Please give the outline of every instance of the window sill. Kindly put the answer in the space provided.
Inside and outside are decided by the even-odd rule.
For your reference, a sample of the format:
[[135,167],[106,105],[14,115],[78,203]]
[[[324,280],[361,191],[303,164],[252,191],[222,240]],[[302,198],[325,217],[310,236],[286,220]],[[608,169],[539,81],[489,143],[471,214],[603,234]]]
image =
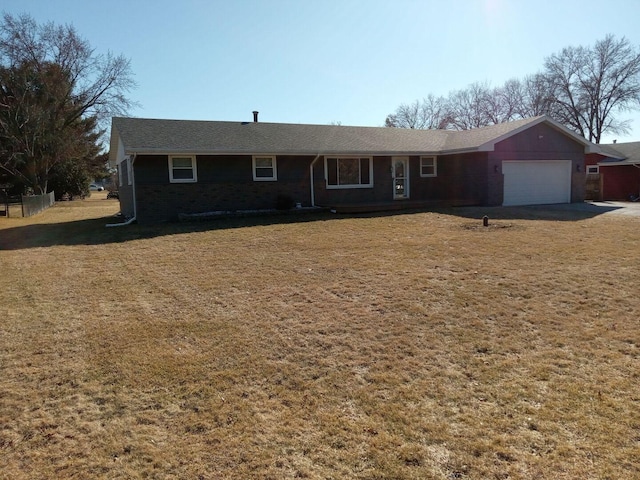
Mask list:
[[373,188],[373,185],[328,185],[327,184],[326,189],[330,190],[337,189],[335,190],[354,189],[368,189]]

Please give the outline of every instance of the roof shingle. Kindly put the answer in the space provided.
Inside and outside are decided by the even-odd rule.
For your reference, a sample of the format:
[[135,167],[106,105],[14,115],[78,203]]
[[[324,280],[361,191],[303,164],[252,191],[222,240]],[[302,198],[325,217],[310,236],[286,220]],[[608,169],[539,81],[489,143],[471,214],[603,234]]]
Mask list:
[[609,159],[601,163],[615,163],[636,164],[640,164],[640,142],[624,142],[626,143],[603,144],[599,145],[601,154],[609,157]]
[[112,142],[115,134],[119,135],[126,153],[169,153],[253,154],[257,153],[288,154],[365,154],[369,155],[418,154],[441,154],[482,149],[535,124],[545,121],[557,127],[559,126],[546,117],[534,117],[466,131],[434,130],[418,130],[382,127],[367,127],[249,122],[170,120],[114,117],[112,121]]

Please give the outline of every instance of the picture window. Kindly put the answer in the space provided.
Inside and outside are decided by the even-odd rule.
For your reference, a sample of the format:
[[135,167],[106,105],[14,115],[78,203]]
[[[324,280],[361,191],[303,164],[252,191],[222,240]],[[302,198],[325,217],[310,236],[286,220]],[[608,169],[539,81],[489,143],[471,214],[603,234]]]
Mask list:
[[325,169],[327,188],[331,189],[346,188],[369,188],[373,186],[373,166],[371,157],[325,157]]

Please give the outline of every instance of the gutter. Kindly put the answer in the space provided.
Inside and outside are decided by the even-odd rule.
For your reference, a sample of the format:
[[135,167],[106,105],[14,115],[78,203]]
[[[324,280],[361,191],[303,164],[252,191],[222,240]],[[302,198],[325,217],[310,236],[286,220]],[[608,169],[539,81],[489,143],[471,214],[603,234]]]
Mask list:
[[606,167],[607,166],[634,166],[638,168],[640,168],[640,166],[638,166],[638,162],[630,162],[622,160],[623,161],[608,161],[610,162],[602,161],[597,163],[598,166]]
[[[480,151],[477,146],[443,150],[351,150],[329,150],[323,151],[320,155],[370,156],[435,156],[460,153],[471,153]],[[162,148],[152,149],[147,148],[145,149],[135,149],[135,154],[146,155],[168,154],[185,155],[217,155],[240,156],[247,156],[256,155],[257,150],[248,150],[244,151],[230,150],[215,150],[205,149],[199,150],[187,149],[179,150]],[[307,156],[316,155],[318,151],[278,150],[274,154],[272,150],[266,149],[264,154],[290,156]]]
[[131,183],[132,187],[133,207],[134,212],[133,217],[126,221],[127,222],[112,224],[107,224],[106,227],[114,227],[127,226],[133,223],[137,218],[137,206],[136,197],[135,182],[134,167],[134,163],[137,155],[135,152],[131,158]]
[[310,185],[311,207],[315,207],[315,201],[314,180],[314,166],[316,162],[320,157],[320,154],[318,153],[310,165]]

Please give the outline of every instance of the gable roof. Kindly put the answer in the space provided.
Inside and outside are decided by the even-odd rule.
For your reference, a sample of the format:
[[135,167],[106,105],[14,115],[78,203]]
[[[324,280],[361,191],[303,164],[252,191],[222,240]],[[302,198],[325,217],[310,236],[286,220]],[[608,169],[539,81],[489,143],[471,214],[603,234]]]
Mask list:
[[627,142],[625,143],[617,143],[600,145],[600,153],[608,158],[604,159],[597,164],[599,165],[607,166],[618,165],[640,165],[640,142]]
[[452,153],[493,150],[495,144],[536,124],[546,123],[588,147],[591,143],[544,115],[465,131],[437,130],[419,130],[383,127],[365,127],[274,123],[262,122],[236,122],[151,119],[116,117],[112,118],[111,145],[111,161],[115,162],[118,149],[117,141],[121,141],[125,154],[182,153],[187,154],[254,154],[258,153],[312,155],[348,154],[375,155],[448,154]]

